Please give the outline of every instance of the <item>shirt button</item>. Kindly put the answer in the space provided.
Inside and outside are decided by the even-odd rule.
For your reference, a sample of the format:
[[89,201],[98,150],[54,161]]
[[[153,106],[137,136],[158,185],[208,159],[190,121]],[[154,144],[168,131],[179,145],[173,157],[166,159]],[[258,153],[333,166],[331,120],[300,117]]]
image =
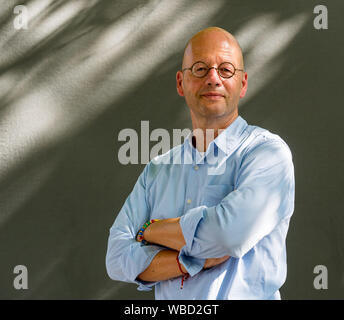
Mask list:
[[191,199],[187,199],[187,203],[189,204],[193,201]]
[[197,171],[199,168],[200,167],[196,165],[195,167],[194,165],[194,169]]

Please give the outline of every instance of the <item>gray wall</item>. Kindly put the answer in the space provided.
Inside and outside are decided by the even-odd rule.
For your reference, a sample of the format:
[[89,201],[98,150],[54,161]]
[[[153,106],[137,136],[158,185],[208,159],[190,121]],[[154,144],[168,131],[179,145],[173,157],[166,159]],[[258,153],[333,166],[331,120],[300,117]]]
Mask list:
[[[106,276],[105,257],[109,229],[145,164],[121,165],[118,160],[118,151],[123,142],[118,141],[119,130],[126,128],[140,129],[140,120],[150,120],[150,128],[183,129],[191,126],[187,108],[175,89],[175,74],[180,65],[183,47],[190,36],[204,27],[216,25],[225,28],[237,36],[243,48],[249,79],[249,93],[241,102],[239,112],[250,123],[266,128],[282,137],[293,151],[296,177],[296,204],[287,239],[288,259],[288,278],[281,290],[283,299],[343,299],[344,295],[343,178],[342,120],[343,30],[344,1],[323,1],[241,1],[207,0],[195,1],[131,1],[97,0],[49,1],[45,0],[19,1],[1,1],[0,10],[0,292],[1,299],[153,299],[155,294],[137,292],[136,286],[112,281]],[[13,8],[18,4],[26,4],[30,14],[28,29],[15,30]],[[326,4],[329,13],[328,30],[315,30],[313,8],[319,4]],[[25,265],[28,270],[28,290],[16,290],[13,286],[15,265]],[[328,290],[315,290],[313,269],[316,265],[325,265],[328,270]]]

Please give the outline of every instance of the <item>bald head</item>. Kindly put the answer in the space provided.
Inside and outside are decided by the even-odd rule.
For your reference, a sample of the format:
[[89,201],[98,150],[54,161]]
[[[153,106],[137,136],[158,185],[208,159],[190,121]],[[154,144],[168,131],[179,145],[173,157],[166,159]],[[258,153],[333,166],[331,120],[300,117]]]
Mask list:
[[232,34],[225,30],[221,28],[217,27],[210,27],[200,31],[191,38],[187,43],[185,48],[183,57],[182,68],[190,67],[190,63],[192,63],[195,58],[205,52],[209,53],[213,52],[215,55],[219,50],[227,50],[236,62],[236,68],[244,68],[244,64],[242,51],[240,46],[238,42]]

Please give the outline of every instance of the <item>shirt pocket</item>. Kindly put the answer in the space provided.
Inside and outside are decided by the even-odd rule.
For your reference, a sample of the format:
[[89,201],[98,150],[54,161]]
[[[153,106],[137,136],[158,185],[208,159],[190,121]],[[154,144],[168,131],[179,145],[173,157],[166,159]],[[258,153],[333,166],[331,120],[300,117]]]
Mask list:
[[203,196],[203,204],[209,207],[212,206],[215,206],[220,203],[222,199],[234,190],[234,186],[229,184],[219,184],[217,185],[209,185],[205,186]]

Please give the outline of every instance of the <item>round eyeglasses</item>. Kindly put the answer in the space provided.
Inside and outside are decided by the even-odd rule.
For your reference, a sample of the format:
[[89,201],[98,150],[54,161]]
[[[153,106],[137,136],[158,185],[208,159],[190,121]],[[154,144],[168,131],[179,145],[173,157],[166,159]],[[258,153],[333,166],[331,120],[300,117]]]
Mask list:
[[235,75],[236,70],[237,71],[244,71],[243,69],[239,69],[235,68],[233,64],[229,62],[224,62],[220,64],[217,68],[215,67],[210,67],[205,63],[201,61],[196,61],[190,68],[186,68],[182,69],[182,73],[186,70],[190,70],[194,76],[200,78],[205,77],[208,73],[210,69],[215,69],[221,77],[226,79],[230,78]]

